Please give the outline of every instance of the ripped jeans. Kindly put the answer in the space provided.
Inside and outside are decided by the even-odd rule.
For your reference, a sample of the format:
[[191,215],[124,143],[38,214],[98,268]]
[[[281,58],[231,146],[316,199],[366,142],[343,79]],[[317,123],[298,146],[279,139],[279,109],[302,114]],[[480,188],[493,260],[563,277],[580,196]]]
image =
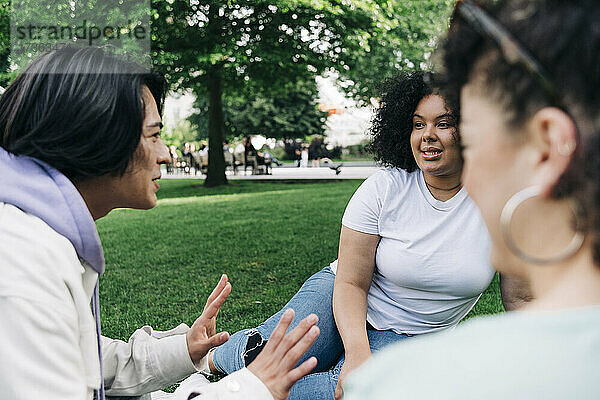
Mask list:
[[[318,363],[312,373],[299,380],[293,387],[288,398],[292,400],[299,400],[318,399],[329,400],[333,399],[338,377],[344,361],[344,348],[335,323],[332,308],[333,289],[335,275],[328,266],[309,278],[282,310],[269,318],[257,327],[240,331],[232,335],[228,341],[213,352],[213,361],[216,367],[221,371],[228,374],[245,367],[244,360],[248,338],[253,332],[258,332],[263,339],[268,339],[284,311],[288,308],[294,309],[295,317],[288,331],[292,329],[304,318],[312,313],[316,314],[319,318],[320,335],[312,346],[299,361],[298,365],[312,356],[316,356]],[[382,331],[370,329],[367,332],[371,350],[376,351],[410,336],[396,333],[390,330]]]

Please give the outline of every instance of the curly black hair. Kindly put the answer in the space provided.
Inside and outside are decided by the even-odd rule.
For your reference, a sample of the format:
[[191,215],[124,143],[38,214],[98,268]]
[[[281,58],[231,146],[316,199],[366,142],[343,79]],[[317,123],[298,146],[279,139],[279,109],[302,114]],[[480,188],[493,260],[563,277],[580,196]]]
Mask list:
[[[417,167],[410,145],[410,138],[413,127],[413,114],[419,102],[425,97],[432,94],[437,94],[435,78],[434,74],[419,71],[408,73],[402,73],[383,82],[380,86],[381,99],[380,106],[372,120],[370,130],[371,140],[367,147],[368,151],[373,154],[376,161],[385,166],[400,168],[408,172],[414,171]],[[458,108],[446,102],[447,107],[458,121]]]
[[[500,23],[541,66],[552,81],[561,97],[562,105],[557,105],[547,94],[536,78],[524,68],[507,60],[495,41],[482,34],[455,11],[447,37],[443,40],[439,54],[443,58],[444,82],[441,87],[445,97],[457,102],[462,86],[470,82],[475,84],[476,88],[503,107],[505,122],[515,127],[523,126],[540,108],[551,106],[562,106],[573,119],[578,129],[578,145],[568,168],[552,191],[553,198],[571,198],[578,206],[578,228],[594,233],[594,261],[600,266],[600,158],[597,153],[600,148],[600,32],[597,21],[600,17],[600,3],[596,0],[539,0],[531,1],[498,0],[477,2],[491,18]],[[519,134],[522,130],[514,129],[512,134]]]

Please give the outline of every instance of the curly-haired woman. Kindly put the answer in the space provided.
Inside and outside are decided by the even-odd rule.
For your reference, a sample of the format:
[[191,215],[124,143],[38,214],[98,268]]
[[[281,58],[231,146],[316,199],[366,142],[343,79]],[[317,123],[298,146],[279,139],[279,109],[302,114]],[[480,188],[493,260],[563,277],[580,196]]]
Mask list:
[[[461,185],[462,162],[456,126],[458,112],[428,86],[421,72],[399,76],[387,82],[372,128],[373,140],[370,146],[377,160],[387,167],[367,179],[359,188],[350,201],[343,216],[338,259],[308,279],[299,291],[284,308],[293,308],[299,317],[311,311],[319,316],[320,336],[305,357],[316,356],[319,362],[313,373],[302,379],[292,388],[290,399],[333,399],[339,379],[369,358],[372,352],[404,339],[453,327],[466,315],[492,280],[494,273],[488,261],[489,239],[481,216]],[[243,368],[260,350],[280,316],[279,312],[256,328],[238,332],[212,353],[211,370],[227,373]]]

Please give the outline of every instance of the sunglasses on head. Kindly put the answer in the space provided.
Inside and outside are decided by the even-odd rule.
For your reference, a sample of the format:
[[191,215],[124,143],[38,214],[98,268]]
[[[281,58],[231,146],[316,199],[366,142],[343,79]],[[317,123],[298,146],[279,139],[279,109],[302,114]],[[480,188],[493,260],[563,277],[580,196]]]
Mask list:
[[553,105],[566,111],[567,110],[556,86],[545,69],[527,49],[521,45],[518,41],[507,29],[494,19],[480,6],[472,0],[458,0],[455,8],[454,15],[458,15],[480,34],[494,41],[497,45],[506,61],[511,65],[518,65],[530,74],[537,82]]

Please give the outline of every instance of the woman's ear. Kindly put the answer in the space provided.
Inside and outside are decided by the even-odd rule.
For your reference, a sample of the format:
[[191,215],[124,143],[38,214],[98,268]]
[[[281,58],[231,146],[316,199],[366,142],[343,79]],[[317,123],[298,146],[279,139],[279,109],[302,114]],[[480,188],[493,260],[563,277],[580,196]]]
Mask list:
[[552,190],[570,163],[577,146],[577,132],[576,127],[571,117],[561,109],[553,107],[547,107],[538,111],[526,125],[530,135],[531,143],[534,147],[536,158],[535,184],[540,186],[543,198],[549,196]]

